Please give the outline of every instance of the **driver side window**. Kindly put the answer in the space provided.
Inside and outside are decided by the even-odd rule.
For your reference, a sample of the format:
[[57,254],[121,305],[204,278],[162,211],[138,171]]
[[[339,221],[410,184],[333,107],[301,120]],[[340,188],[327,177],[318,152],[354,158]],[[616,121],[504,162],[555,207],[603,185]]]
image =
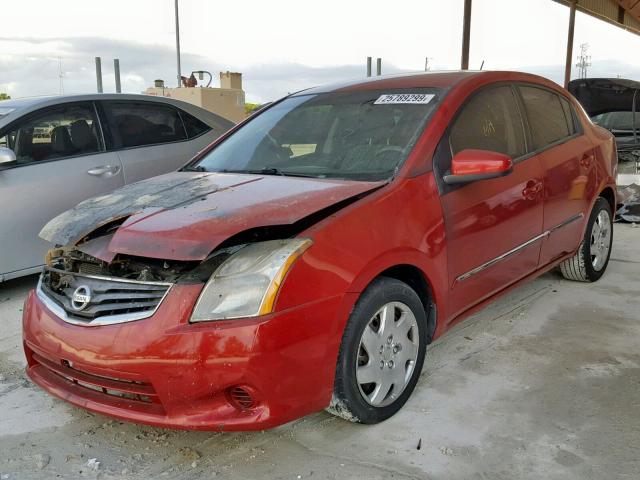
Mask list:
[[492,151],[506,154],[515,159],[525,154],[526,150],[523,125],[512,88],[508,86],[501,86],[482,91],[472,97],[467,103],[454,122],[450,132],[449,140],[452,155],[466,149],[476,149]]
[[102,150],[97,131],[98,127],[92,103],[66,105],[50,108],[29,117],[1,135],[0,144],[5,144],[14,151],[18,164],[28,164],[36,162],[53,160],[67,157],[94,153]]
[[15,139],[15,133],[12,137],[12,135],[7,133],[0,137],[0,147],[9,148],[13,150],[14,149]]

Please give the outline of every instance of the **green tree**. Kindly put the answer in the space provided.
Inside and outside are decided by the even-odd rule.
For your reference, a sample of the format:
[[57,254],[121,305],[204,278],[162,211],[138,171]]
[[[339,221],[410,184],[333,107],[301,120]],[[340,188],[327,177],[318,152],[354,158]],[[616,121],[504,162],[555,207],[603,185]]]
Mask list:
[[250,103],[245,103],[245,113],[248,117],[250,115],[261,107],[261,105],[260,104]]
[[0,100],[6,100],[11,99],[11,96],[5,93],[0,92]]

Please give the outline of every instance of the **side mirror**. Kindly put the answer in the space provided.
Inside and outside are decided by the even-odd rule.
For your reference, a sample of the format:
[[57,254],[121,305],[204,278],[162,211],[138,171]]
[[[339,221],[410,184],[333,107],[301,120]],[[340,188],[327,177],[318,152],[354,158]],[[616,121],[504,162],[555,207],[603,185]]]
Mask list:
[[16,162],[16,157],[15,153],[11,149],[4,147],[0,147],[0,168],[1,168],[7,164],[14,162]]
[[507,175],[512,172],[513,164],[511,157],[505,154],[485,150],[467,149],[458,153],[452,158],[451,167],[451,174],[445,175],[443,179],[446,184],[453,185],[488,179],[495,178]]

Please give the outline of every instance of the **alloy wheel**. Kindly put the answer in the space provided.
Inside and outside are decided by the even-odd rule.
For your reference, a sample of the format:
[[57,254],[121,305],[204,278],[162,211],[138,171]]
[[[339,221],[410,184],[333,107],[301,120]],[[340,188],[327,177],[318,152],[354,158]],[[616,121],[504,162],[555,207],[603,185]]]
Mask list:
[[603,268],[607,261],[611,243],[611,237],[612,233],[611,228],[611,220],[609,214],[606,210],[601,210],[592,226],[590,246],[590,253],[592,265],[595,271],[599,271]]

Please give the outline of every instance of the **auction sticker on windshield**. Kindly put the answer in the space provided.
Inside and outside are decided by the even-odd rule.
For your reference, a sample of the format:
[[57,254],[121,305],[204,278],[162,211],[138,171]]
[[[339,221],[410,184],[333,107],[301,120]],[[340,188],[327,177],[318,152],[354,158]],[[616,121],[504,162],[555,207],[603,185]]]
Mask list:
[[384,94],[379,97],[373,104],[427,104],[432,100],[435,95],[433,94],[415,93],[410,94]]

